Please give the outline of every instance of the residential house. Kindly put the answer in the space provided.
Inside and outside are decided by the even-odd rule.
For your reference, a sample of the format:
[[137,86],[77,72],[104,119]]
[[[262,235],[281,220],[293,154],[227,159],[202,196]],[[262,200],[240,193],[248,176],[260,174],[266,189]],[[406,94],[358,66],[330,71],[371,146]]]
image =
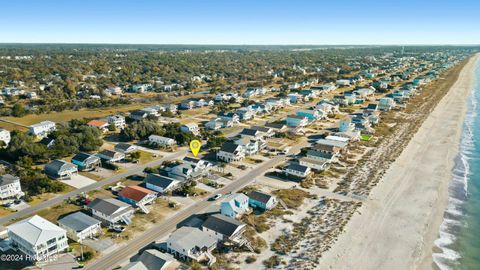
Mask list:
[[367,88],[361,88],[353,91],[353,92],[356,96],[360,98],[365,99],[372,96],[375,92],[375,88],[371,87]]
[[196,102],[194,100],[190,99],[191,100],[186,100],[180,103],[180,109],[187,110],[189,110],[195,108],[196,104]]
[[349,117],[347,117],[339,121],[339,132],[344,132],[353,131],[355,128],[355,124],[353,124],[351,118]]
[[168,177],[174,178],[180,180],[188,180],[200,178],[200,177],[208,175],[208,170],[203,170],[199,168],[197,170],[195,167],[188,163],[183,163],[179,164],[173,164],[162,169],[167,173]]
[[54,146],[55,142],[55,140],[51,138],[47,137],[45,137],[41,139],[38,143],[39,143],[46,146],[48,148],[50,148]]
[[114,128],[121,130],[125,128],[126,124],[125,117],[121,115],[112,115],[107,117],[107,121],[111,126],[112,124],[116,127]]
[[233,127],[234,124],[232,120],[230,120],[219,118],[214,118],[210,120],[205,124],[205,128],[208,129],[213,130],[217,130],[223,128]]
[[114,146],[114,150],[121,153],[128,154],[133,152],[137,150],[138,148],[137,146],[132,144],[126,143],[119,143]]
[[197,124],[195,123],[188,123],[181,126],[180,127],[180,131],[186,133],[191,133],[196,136],[199,136],[200,134],[199,128]]
[[109,124],[107,122],[99,120],[92,120],[87,123],[87,125],[90,127],[92,127],[100,129],[103,132],[107,132]]
[[164,111],[170,112],[174,114],[177,113],[178,107],[176,104],[163,104],[159,106],[164,109],[161,110]]
[[214,214],[210,215],[202,225],[202,230],[217,239],[218,242],[223,242],[225,246],[228,244],[232,244],[236,246],[243,246],[248,242],[244,236],[246,229],[246,224],[233,218],[220,214]]
[[146,111],[142,110],[139,110],[131,112],[129,116],[128,117],[133,120],[139,121],[147,118],[149,115]]
[[345,86],[349,86],[351,83],[351,81],[347,79],[338,79],[340,80],[336,80],[336,85],[339,87]]
[[24,195],[24,194],[21,189],[20,178],[9,174],[5,174],[1,176],[0,177],[0,200],[3,200],[13,198],[18,198]]
[[167,251],[177,257],[184,260],[191,260],[199,262],[202,261],[207,261],[210,266],[216,261],[215,257],[211,253],[216,247],[218,242],[217,239],[210,234],[194,227],[181,227],[172,233],[167,240]]
[[221,148],[217,154],[217,159],[226,162],[237,162],[243,160],[245,157],[245,151],[244,147],[235,143],[226,141]]
[[125,157],[125,153],[123,153],[115,151],[105,149],[98,153],[96,155],[103,160],[104,160],[111,163],[120,161],[124,159]]
[[38,137],[44,137],[48,136],[49,133],[56,130],[56,123],[51,121],[42,121],[42,122],[35,124],[31,125],[28,127],[29,131],[29,133]]
[[335,140],[320,139],[316,141],[316,145],[323,145],[336,147],[340,149],[344,149],[347,147],[348,143],[348,142],[339,141]]
[[253,191],[247,194],[249,198],[249,206],[253,208],[264,210],[264,211],[273,209],[276,205],[278,202],[276,197],[262,192],[257,191]]
[[307,126],[309,121],[307,116],[288,115],[286,119],[286,123],[288,126],[299,127],[303,127]]
[[[301,94],[294,92],[296,93],[291,93],[286,96],[290,99],[291,104],[292,103],[299,103],[304,101],[305,99]],[[308,98],[307,99],[308,101]]]
[[92,238],[99,235],[102,231],[101,226],[101,221],[91,217],[79,211],[68,215],[58,220],[58,225],[66,231],[68,238],[80,243],[84,240],[88,238]]
[[243,147],[244,147],[245,153],[247,155],[255,155],[259,150],[259,144],[257,140],[254,140],[247,137],[244,137],[234,140],[234,143]]
[[266,138],[270,138],[274,136],[275,134],[275,132],[273,128],[260,126],[251,126],[250,129],[256,130],[261,132],[260,134],[262,135],[264,139]]
[[119,199],[133,206],[139,207],[145,214],[150,212],[145,206],[153,203],[157,197],[157,192],[138,186],[127,186],[121,190],[118,194]]
[[379,98],[378,106],[379,110],[386,111],[390,111],[395,105],[395,101],[392,99],[394,98],[384,97],[380,99]]
[[324,116],[324,112],[316,110],[299,110],[296,112],[296,116],[305,117],[307,117],[310,122],[318,120],[326,116],[325,114]]
[[332,83],[328,83],[330,84],[325,84],[317,86],[310,87],[312,88],[310,89],[318,90],[322,93],[328,93],[336,89],[336,86]]
[[50,177],[56,179],[70,179],[70,178],[78,173],[78,169],[77,166],[71,163],[61,160],[54,160],[46,165],[45,164],[44,170],[45,174]]
[[220,210],[221,214],[232,218],[238,218],[249,211],[250,211],[250,209],[248,205],[248,198],[245,194],[241,193],[237,193],[235,194],[231,194],[227,196],[221,204],[220,206]]
[[173,270],[177,269],[178,263],[172,255],[165,253],[163,253],[155,249],[148,249],[143,251],[140,256],[138,261],[131,262],[125,266],[119,270]]
[[10,132],[8,130],[4,129],[0,129],[0,141],[2,141],[3,142],[5,147],[9,144],[11,139]]
[[148,139],[150,141],[148,142],[154,143],[160,146],[172,146],[176,144],[176,142],[174,139],[157,135],[150,135]]
[[111,86],[113,87],[109,87],[104,90],[104,92],[107,96],[114,95],[121,95],[123,94],[123,90],[120,87],[116,86]]
[[244,107],[242,108],[237,109],[235,113],[239,116],[240,120],[245,121],[247,121],[254,118],[255,114],[255,112],[254,110],[249,108]]
[[205,160],[194,158],[186,156],[187,157],[184,157],[182,161],[186,164],[187,164],[191,165],[194,170],[202,171],[207,172],[212,168],[212,164],[209,162]]
[[319,110],[327,114],[335,114],[340,112],[339,109],[339,105],[337,104],[335,104],[327,100],[322,100],[316,104],[314,108],[316,109],[314,110]]
[[20,221],[8,226],[8,235],[12,246],[31,258],[33,261],[45,261],[52,258],[56,255],[68,249],[68,242],[65,230],[37,215]]
[[127,225],[131,224],[131,218],[134,214],[134,210],[132,206],[119,200],[112,198],[96,198],[87,205],[91,209],[93,217],[102,221],[103,224],[108,225],[114,225],[122,222]]
[[182,181],[172,178],[164,176],[157,174],[150,173],[145,177],[144,181],[146,188],[156,191],[160,193],[165,193],[169,191],[175,190],[177,188],[181,185]]
[[[310,149],[309,151],[310,153],[305,157],[299,159],[299,164],[303,166],[311,168],[312,170],[319,171],[323,171],[327,169],[329,163],[327,159],[318,159],[309,157],[313,154],[312,153]],[[314,151],[313,153],[320,153],[315,151]]]
[[94,170],[99,166],[100,166],[101,162],[100,158],[94,155],[89,155],[91,154],[81,152],[81,153],[76,154],[72,159],[72,163],[77,166],[80,171],[89,171]]
[[301,178],[301,179],[305,178],[311,173],[311,169],[310,168],[299,164],[293,163],[289,163],[289,165],[284,168],[284,173],[288,176],[292,176],[297,178]]
[[219,114],[218,112],[218,117],[220,117],[222,119],[233,122],[233,124],[238,124],[240,120],[240,116],[238,114],[231,112],[220,112]]

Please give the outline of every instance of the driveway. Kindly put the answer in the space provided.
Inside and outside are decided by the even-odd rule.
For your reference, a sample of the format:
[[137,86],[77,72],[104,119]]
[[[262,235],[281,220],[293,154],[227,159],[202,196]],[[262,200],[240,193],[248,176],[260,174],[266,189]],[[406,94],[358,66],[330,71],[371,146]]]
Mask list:
[[71,269],[78,266],[78,264],[73,255],[69,254],[60,254],[59,256],[54,259],[50,262],[46,263],[46,264],[41,266],[41,269],[46,270],[60,270]]
[[96,183],[96,181],[82,175],[78,174],[73,176],[72,176],[70,180],[61,180],[62,183],[66,184],[78,189],[89,185],[95,183]]

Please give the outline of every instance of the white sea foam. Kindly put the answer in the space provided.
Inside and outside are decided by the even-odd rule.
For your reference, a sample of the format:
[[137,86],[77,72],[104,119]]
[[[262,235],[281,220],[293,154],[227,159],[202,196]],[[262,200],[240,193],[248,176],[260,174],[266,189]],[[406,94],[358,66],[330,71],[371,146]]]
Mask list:
[[442,270],[447,270],[452,269],[452,266],[456,265],[461,257],[460,253],[454,250],[455,242],[458,238],[454,235],[461,228],[469,225],[462,222],[464,214],[463,210],[463,206],[468,197],[468,185],[470,173],[470,165],[469,161],[475,152],[475,142],[474,131],[477,114],[477,94],[478,84],[472,91],[470,95],[467,113],[465,117],[461,141],[458,154],[455,160],[455,166],[453,170],[453,174],[449,189],[450,196],[448,205],[444,215],[444,219],[440,227],[439,238],[434,241],[434,245],[442,251],[433,254],[433,260],[438,267]]

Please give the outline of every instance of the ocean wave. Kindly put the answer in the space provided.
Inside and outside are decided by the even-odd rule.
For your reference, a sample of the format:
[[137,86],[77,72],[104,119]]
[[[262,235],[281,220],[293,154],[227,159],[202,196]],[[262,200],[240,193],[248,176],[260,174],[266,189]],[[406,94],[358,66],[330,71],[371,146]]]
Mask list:
[[434,241],[434,245],[439,248],[440,252],[433,253],[433,261],[441,270],[448,270],[453,268],[461,257],[460,253],[454,249],[457,240],[456,233],[463,227],[469,226],[463,222],[465,214],[463,209],[465,202],[468,198],[468,187],[470,175],[470,163],[475,152],[476,148],[474,132],[477,115],[479,94],[477,90],[479,88],[477,84],[470,94],[468,106],[464,121],[461,140],[459,147],[459,151],[455,159],[455,164],[452,173],[452,179],[449,185],[449,201],[444,213],[444,218],[439,230],[439,238]]

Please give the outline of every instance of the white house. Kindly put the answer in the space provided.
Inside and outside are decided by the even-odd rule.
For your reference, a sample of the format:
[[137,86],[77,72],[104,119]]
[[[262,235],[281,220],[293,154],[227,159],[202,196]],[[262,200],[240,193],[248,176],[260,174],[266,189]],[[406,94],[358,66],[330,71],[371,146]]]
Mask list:
[[225,142],[217,154],[217,159],[222,161],[229,162],[234,162],[243,160],[245,157],[245,148],[242,146],[232,142]]
[[35,124],[29,126],[29,134],[31,134],[40,137],[45,137],[51,132],[56,130],[56,123],[51,121],[42,121],[42,122]]
[[200,135],[200,133],[198,125],[195,123],[188,123],[181,126],[180,127],[180,131],[186,133],[191,133],[195,135],[196,136]]
[[285,167],[284,171],[287,176],[291,175],[300,178],[304,178],[308,176],[311,172],[311,171],[310,167],[308,167],[298,164],[294,163],[290,163],[287,167]]
[[124,129],[126,125],[125,118],[124,116],[120,115],[112,115],[107,117],[107,121],[109,124],[113,124],[116,128],[117,129]]
[[156,191],[160,193],[164,193],[175,189],[180,186],[182,182],[179,180],[157,174],[149,173],[145,178],[144,180],[146,188]]
[[176,142],[174,139],[157,135],[150,135],[148,139],[151,143],[154,143],[161,146],[171,146],[175,144]]
[[235,193],[237,194],[232,194],[226,197],[224,201],[221,203],[220,210],[221,214],[227,216],[234,218],[237,218],[248,212],[250,210],[249,205],[249,199],[245,194],[241,193]]
[[119,200],[112,198],[97,198],[88,204],[88,206],[92,212],[92,216],[97,219],[101,220],[103,224],[109,225],[116,224],[120,222],[127,224],[131,224],[131,218],[134,214],[134,210],[132,206]]
[[173,232],[166,241],[168,252],[184,260],[207,261],[210,267],[217,259],[210,253],[217,247],[218,240],[210,234],[197,228],[184,226]]
[[66,250],[68,247],[68,242],[66,232],[65,230],[37,215],[20,221],[8,226],[8,235],[11,241],[12,245],[23,253],[27,255],[35,261],[41,261],[46,260],[61,252]]
[[77,242],[81,242],[85,239],[89,238],[93,238],[101,233],[101,221],[91,217],[81,212],[75,212],[64,217],[59,220],[58,221],[59,226],[67,231],[67,236],[71,239]]
[[6,147],[10,142],[11,138],[10,133],[8,130],[4,129],[0,129],[0,141],[3,141]]
[[20,182],[20,178],[9,174],[5,174],[5,175],[0,176],[0,200],[3,200],[11,198],[17,198],[23,196],[24,193],[22,192]]

